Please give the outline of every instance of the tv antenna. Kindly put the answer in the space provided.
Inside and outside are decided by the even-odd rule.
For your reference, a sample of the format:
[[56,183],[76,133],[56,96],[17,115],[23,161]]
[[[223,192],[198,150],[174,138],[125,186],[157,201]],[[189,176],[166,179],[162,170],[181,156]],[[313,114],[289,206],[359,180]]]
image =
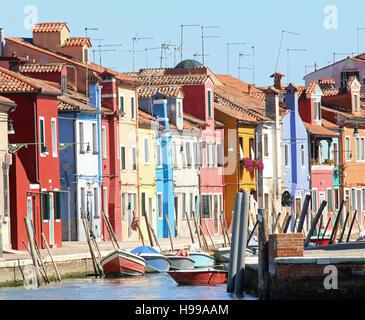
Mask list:
[[133,62],[133,71],[134,73],[135,61],[135,43],[139,44],[138,43],[138,40],[151,40],[155,38],[149,37],[138,37],[138,32],[135,37],[132,38],[132,46]]
[[[101,41],[105,41],[107,39],[91,39],[91,41],[99,41],[99,46],[101,43]],[[97,50],[92,50],[93,52],[93,60],[95,64],[95,52],[99,51]]]
[[285,33],[300,36],[300,33],[293,32],[284,30],[282,30],[281,38],[279,48],[278,54],[275,67],[275,72],[277,72],[277,68],[278,64],[281,51],[281,50],[283,39]]
[[100,66],[102,66],[102,54],[100,53],[107,51],[117,51],[113,49],[114,50],[103,50],[100,48],[107,47],[119,47],[124,45],[120,44],[116,44],[100,45],[99,43],[98,47],[99,47],[100,58],[99,56],[100,60]]
[[188,24],[184,25],[181,25],[180,27],[181,31],[180,29],[181,36],[180,34],[180,48],[179,46],[180,52],[180,59],[182,62],[183,56],[183,28],[186,27],[200,27],[200,25],[198,24]]
[[305,75],[307,75],[307,69],[310,68],[314,68],[315,70],[315,65],[305,65]]
[[204,57],[205,56],[204,51],[204,39],[207,38],[217,38],[221,37],[219,36],[214,35],[204,36],[204,29],[206,29],[221,28],[218,26],[201,26],[201,31],[202,47],[202,52],[201,54],[202,58],[202,62],[203,66],[205,64]]
[[227,75],[229,75],[229,46],[234,45],[245,45],[248,43],[229,43],[227,42],[226,46],[227,44]]
[[290,52],[293,51],[297,51],[295,52],[302,51],[307,51],[307,49],[294,49],[288,48],[287,51],[287,79],[288,83],[290,83],[289,78],[289,69],[290,65],[289,64],[289,60]]
[[253,68],[241,67],[241,58],[247,56],[251,56],[248,54],[246,54],[242,52],[239,52],[238,56],[239,56],[238,72],[238,79],[241,79],[240,74],[240,70],[243,69],[247,69],[251,70]]
[[145,49],[146,59],[146,66],[147,70],[149,68],[148,61],[148,51],[156,50],[162,48],[160,47],[154,47],[152,48],[145,48],[144,51]]

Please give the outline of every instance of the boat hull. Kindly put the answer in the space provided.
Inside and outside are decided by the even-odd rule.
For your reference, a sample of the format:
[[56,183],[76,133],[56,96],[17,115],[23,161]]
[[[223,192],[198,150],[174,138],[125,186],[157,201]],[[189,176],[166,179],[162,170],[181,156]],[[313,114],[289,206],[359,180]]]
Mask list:
[[146,262],[143,258],[123,250],[116,250],[101,260],[101,265],[106,276],[114,277],[123,276],[136,276],[145,274],[146,270]]
[[168,259],[164,256],[160,254],[159,254],[140,253],[139,256],[145,259],[147,264],[146,269],[146,273],[151,273],[166,272],[170,269],[170,265],[171,265]]
[[169,271],[168,274],[180,285],[214,285],[223,284],[227,282],[227,271],[225,270],[205,269],[207,270],[181,270]]
[[199,268],[210,267],[214,266],[215,260],[215,258],[214,257],[202,252],[189,252],[189,256],[193,261],[194,259],[195,265],[194,263],[195,268]]
[[219,248],[213,249],[214,254],[216,261],[222,263],[229,262],[230,256],[230,247],[221,247],[223,248]]
[[170,263],[170,269],[175,270],[189,270],[194,269],[195,262],[191,258],[183,256],[166,256],[166,257]]

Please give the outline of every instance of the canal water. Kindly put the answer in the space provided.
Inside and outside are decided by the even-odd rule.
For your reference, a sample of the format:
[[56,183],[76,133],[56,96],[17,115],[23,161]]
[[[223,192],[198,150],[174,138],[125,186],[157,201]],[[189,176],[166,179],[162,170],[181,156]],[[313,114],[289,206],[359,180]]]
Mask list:
[[95,279],[95,278],[72,280],[66,280],[61,283],[54,283],[46,285],[36,289],[25,289],[25,287],[0,289],[0,300],[257,300],[256,298],[248,295],[242,297],[238,297],[226,292],[226,284],[214,286],[179,286],[167,273],[157,273],[155,274],[147,274],[142,277],[130,277],[114,279]]

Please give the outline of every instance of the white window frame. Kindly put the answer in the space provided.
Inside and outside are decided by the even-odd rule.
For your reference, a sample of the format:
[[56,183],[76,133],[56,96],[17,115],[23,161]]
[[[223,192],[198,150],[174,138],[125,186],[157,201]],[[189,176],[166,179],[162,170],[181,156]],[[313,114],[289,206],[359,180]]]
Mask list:
[[[163,219],[163,193],[159,192],[157,194],[157,201],[158,215],[158,219],[161,220]],[[161,206],[160,208],[160,203],[159,199],[161,199]]]
[[[330,213],[334,210],[333,201],[333,189],[331,188],[326,188],[326,194],[327,204],[328,212]],[[328,209],[330,209],[328,203],[329,205],[328,192],[329,191],[331,191],[331,211]]]
[[[119,151],[120,155],[120,167],[121,171],[125,172],[127,168],[126,159],[126,148],[124,144],[121,144],[119,149],[120,149]],[[121,150],[123,147],[124,149],[124,159],[123,159]],[[122,168],[122,160],[125,160],[124,161],[124,168]]]
[[263,142],[264,142],[263,144],[263,148],[264,158],[268,158],[269,156],[269,137],[267,133],[264,133]]
[[83,121],[79,121],[78,125],[79,143],[79,152],[80,154],[84,154],[86,153],[85,146],[85,125]]
[[103,187],[103,208],[104,212],[107,217],[109,216],[108,211],[108,189],[107,187]]
[[305,168],[306,167],[305,154],[305,145],[303,144],[302,143],[300,147],[301,159],[301,164],[302,168]]
[[[312,210],[314,214],[316,214],[319,208],[318,204],[319,194],[317,188],[312,188],[312,192],[311,196],[312,202]],[[315,193],[316,197],[316,201],[314,205],[313,200],[313,193]],[[314,211],[314,207],[315,205],[315,209]]]
[[[333,209],[336,210],[334,211],[339,210],[340,206],[340,204],[341,200],[340,202],[341,197],[340,188],[338,187],[334,187],[333,190]],[[335,195],[337,191],[338,195],[338,202],[336,202],[336,198]]]
[[284,146],[284,165],[285,167],[289,167],[290,165],[289,161],[290,155],[289,144],[285,143]]
[[[131,116],[131,120],[136,120],[136,99],[134,95],[130,97],[130,104]],[[133,100],[133,104],[132,102]]]
[[[351,140],[350,136],[345,136],[345,159],[347,161],[351,161],[353,157],[349,156],[352,154],[351,149]],[[349,150],[346,149],[347,147],[347,141],[349,141]]]
[[57,134],[57,119],[55,118],[51,118],[51,124],[52,142],[52,156],[56,158],[58,157],[58,153]]
[[[162,166],[162,150],[161,143],[157,142],[159,143],[156,143],[156,166],[158,168],[162,168],[163,164]],[[159,152],[158,154],[157,150],[159,150]],[[159,158],[158,156],[159,155]]]
[[40,118],[39,116],[39,136],[40,142],[39,146],[40,150],[40,157],[44,157],[50,153],[46,152],[42,152],[42,148],[41,133],[41,120],[43,123],[43,131],[44,143],[43,143],[46,147],[46,134],[45,123],[45,119],[42,115]]
[[93,122],[95,123],[92,123],[92,132],[93,144],[92,151],[93,149],[93,154],[98,154],[99,150],[98,149],[98,136],[97,123]]
[[[132,146],[131,149],[131,162],[132,168],[131,168],[133,172],[137,171],[137,150],[136,146]],[[135,165],[135,170],[133,167],[134,163]],[[135,160],[135,164],[134,162]]]
[[[125,113],[125,96],[123,94],[119,94],[118,105],[119,111]],[[121,98],[123,98],[123,110],[121,110]],[[120,116],[121,119],[125,119],[125,114],[124,114]]]

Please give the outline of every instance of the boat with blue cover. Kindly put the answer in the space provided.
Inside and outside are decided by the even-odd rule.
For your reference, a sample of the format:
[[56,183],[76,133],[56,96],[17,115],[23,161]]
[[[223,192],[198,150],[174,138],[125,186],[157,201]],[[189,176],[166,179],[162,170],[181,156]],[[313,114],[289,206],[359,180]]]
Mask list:
[[152,247],[146,246],[141,246],[132,250],[131,253],[135,254],[145,259],[146,263],[147,263],[146,268],[146,273],[167,272],[170,268],[170,263],[168,259],[157,250]]
[[215,262],[215,257],[207,253],[201,251],[197,252],[195,252],[189,251],[188,253],[190,258],[193,260],[194,260],[195,264],[194,263],[195,268],[203,268],[210,267],[214,266]]

